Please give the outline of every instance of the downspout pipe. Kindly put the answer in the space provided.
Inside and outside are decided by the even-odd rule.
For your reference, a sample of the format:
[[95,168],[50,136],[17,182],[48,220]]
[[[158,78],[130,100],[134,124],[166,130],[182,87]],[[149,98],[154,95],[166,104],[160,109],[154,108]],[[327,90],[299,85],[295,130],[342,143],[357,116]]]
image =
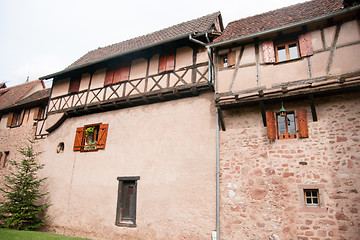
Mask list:
[[220,174],[220,159],[219,148],[220,150],[219,141],[219,111],[217,107],[216,109],[216,240],[220,240],[220,184],[219,180]]
[[[219,185],[220,168],[219,159],[220,161],[219,152],[219,113],[217,107],[216,110],[216,240],[220,240],[220,190]],[[189,40],[199,44],[205,47],[206,47],[209,59],[209,79],[210,83],[214,86],[214,82],[213,73],[214,67],[211,48],[205,43],[193,38],[193,37],[190,33],[189,38]],[[207,33],[206,35],[207,39],[208,39]]]

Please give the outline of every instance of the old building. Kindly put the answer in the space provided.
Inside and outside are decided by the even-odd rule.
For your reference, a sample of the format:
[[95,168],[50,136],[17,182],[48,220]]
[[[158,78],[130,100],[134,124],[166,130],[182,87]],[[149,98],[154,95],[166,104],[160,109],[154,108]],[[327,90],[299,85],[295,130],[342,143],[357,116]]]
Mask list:
[[219,134],[220,194],[220,239],[358,239],[360,235],[360,220],[359,215],[360,203],[359,186],[360,144],[360,103],[359,99],[360,73],[360,49],[359,6],[345,5],[339,0],[316,0],[283,8],[229,23],[221,36],[209,45],[214,51],[217,59],[216,72],[215,104],[219,113],[219,119],[222,130]]
[[42,174],[48,177],[47,187],[50,192],[49,201],[52,205],[48,212],[50,217],[49,230],[64,234],[101,239],[209,239],[215,227],[215,109],[213,105],[213,89],[212,66],[208,61],[209,52],[203,46],[220,34],[223,29],[221,17],[219,12],[186,22],[143,36],[91,51],[64,70],[44,77],[43,79],[54,78],[45,128],[50,133],[42,143],[45,150],[40,159],[46,166]]
[[[28,145],[30,141],[44,137],[46,133],[43,128],[45,110],[47,105],[50,91],[50,89],[44,89],[45,86],[41,80],[27,82],[16,86],[7,88],[5,84],[0,88],[0,168],[1,176],[5,176],[12,170],[10,165],[8,165],[9,160],[18,158],[22,155],[18,151],[20,147],[24,147]],[[35,143],[37,152],[41,150],[39,144]],[[3,182],[0,178],[0,187],[3,187]],[[3,201],[3,195],[0,195],[0,200]]]

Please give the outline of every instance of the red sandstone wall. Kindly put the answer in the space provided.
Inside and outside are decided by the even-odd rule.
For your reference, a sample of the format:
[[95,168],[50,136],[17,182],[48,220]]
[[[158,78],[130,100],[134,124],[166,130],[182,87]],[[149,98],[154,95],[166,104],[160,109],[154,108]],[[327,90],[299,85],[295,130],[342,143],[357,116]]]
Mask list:
[[[259,106],[224,111],[227,130],[220,133],[220,164],[221,168],[220,185],[221,204],[220,209],[221,239],[268,239],[271,235],[275,234],[281,239],[359,239],[360,233],[360,219],[359,215],[360,201],[360,178],[359,174],[360,164],[360,102],[358,93],[354,94],[341,95],[320,99],[314,99],[319,121],[313,122],[309,105],[305,102],[284,102],[284,106],[288,111],[304,107],[307,111],[307,116],[310,138],[268,141],[266,127],[263,126]],[[301,206],[300,199],[304,197],[298,186],[316,184],[323,187],[323,207],[310,208]],[[278,111],[282,105],[266,105],[267,110]],[[307,165],[300,165],[299,162],[307,162]]]

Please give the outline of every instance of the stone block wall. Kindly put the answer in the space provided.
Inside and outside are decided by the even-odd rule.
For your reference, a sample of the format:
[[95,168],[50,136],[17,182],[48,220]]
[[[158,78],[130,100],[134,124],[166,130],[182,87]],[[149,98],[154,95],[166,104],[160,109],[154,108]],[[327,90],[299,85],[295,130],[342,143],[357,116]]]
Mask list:
[[[360,233],[360,218],[359,214],[360,204],[360,177],[359,173],[360,165],[360,108],[359,93],[345,94],[322,98],[315,98],[318,121],[313,122],[309,105],[306,101],[290,102],[283,101],[285,108],[289,111],[301,108],[306,109],[309,133],[309,138],[299,139],[269,140],[267,136],[267,129],[263,125],[259,106],[245,107],[224,111],[226,131],[220,131],[220,219],[221,239],[269,239],[269,237],[284,239],[359,239]],[[318,188],[320,192],[320,207],[310,207],[304,205],[303,188]],[[279,111],[281,103],[266,106],[268,111]]]

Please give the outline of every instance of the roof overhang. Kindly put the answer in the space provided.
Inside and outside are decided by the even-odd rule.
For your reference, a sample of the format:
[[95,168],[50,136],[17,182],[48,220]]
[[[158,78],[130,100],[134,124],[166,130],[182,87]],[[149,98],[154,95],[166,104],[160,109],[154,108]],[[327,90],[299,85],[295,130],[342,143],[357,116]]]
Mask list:
[[263,36],[275,33],[282,31],[285,31],[294,28],[299,27],[321,21],[333,18],[348,13],[354,12],[360,9],[360,5],[356,6],[342,9],[339,11],[318,17],[303,21],[287,25],[281,27],[275,28],[268,30],[239,37],[233,39],[227,40],[220,42],[207,45],[212,48],[220,47],[228,45],[239,42],[247,41],[255,38],[259,38]]
[[199,37],[212,32],[212,30],[210,30],[201,33],[191,32],[174,37],[149,44],[136,48],[116,54],[103,58],[93,61],[80,65],[71,68],[65,69],[61,71],[38,78],[42,80],[53,78],[67,73],[68,73],[76,71],[83,68],[90,67],[96,64],[111,60],[126,55],[144,50],[176,41],[189,38],[189,36],[195,37]]

